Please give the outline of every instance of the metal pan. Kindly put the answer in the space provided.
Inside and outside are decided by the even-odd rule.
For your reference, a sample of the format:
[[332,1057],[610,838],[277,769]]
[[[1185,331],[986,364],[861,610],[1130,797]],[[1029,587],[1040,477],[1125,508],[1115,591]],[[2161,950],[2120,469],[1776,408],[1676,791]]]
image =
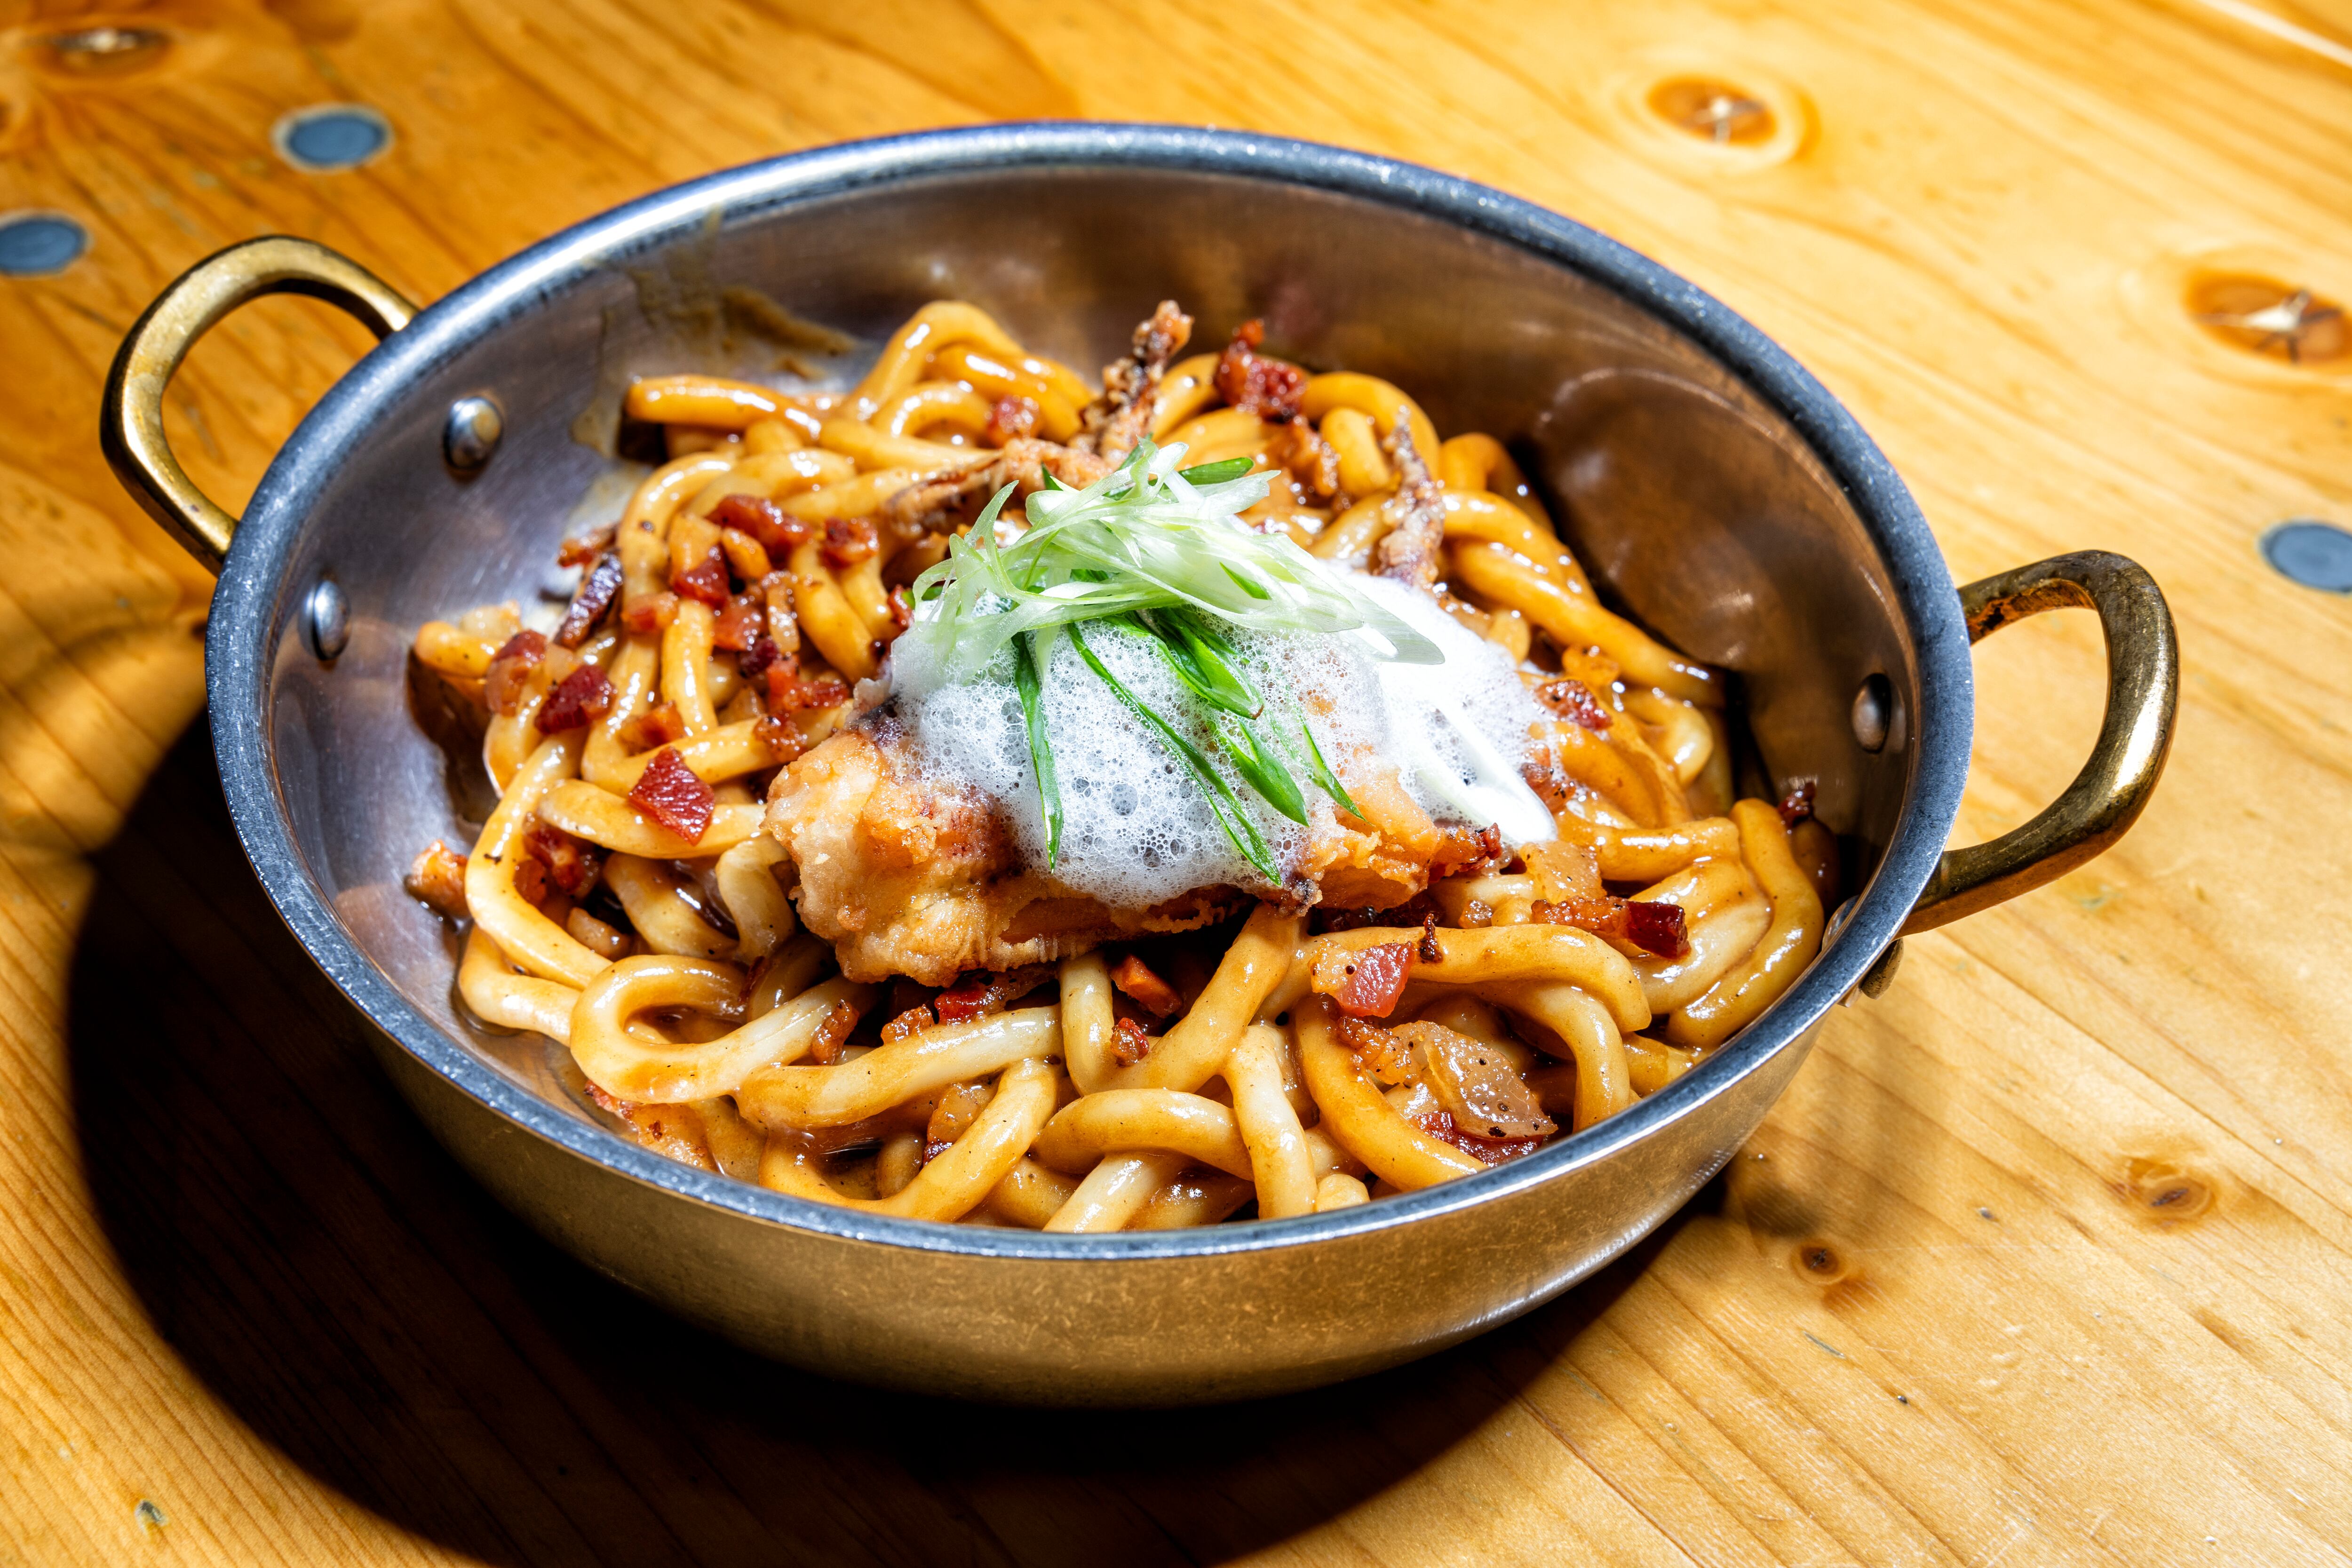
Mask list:
[[[225,792],[251,862],[294,934],[373,1023],[385,1068],[457,1158],[535,1227],[611,1276],[736,1341],[810,1368],[908,1388],[1011,1401],[1117,1405],[1223,1400],[1335,1381],[1441,1348],[1525,1311],[1602,1266],[1681,1205],[1738,1148],[1793,1073],[1827,1008],[1890,978],[1902,936],[2010,898],[2094,857],[2130,826],[2158,779],[2172,732],[2178,660],[2168,611],[2144,571],[2108,553],[2065,555],[1956,590],[1910,494],[1846,411],[1769,339],[1684,279],[1586,227],[1495,191],[1407,164],[1277,138],[1173,128],[1034,124],[929,133],[801,153],[679,185],[577,226],[493,268],[421,312],[352,261],[294,238],[257,239],[199,264],[154,302],[125,341],[106,395],[104,447],[134,497],[220,574],[207,639],[210,708]],[[463,837],[464,787],[410,712],[407,643],[416,624],[473,603],[533,592],[576,500],[606,472],[622,388],[639,373],[773,368],[786,312],[876,342],[920,301],[943,295],[976,300],[1045,353],[1100,363],[1155,300],[1173,296],[1213,324],[1261,314],[1286,353],[1390,377],[1418,394],[1440,426],[1503,436],[1561,510],[1570,542],[1607,592],[1674,645],[1738,673],[1756,746],[1774,776],[1808,775],[1864,879],[1811,970],[1721,1054],[1618,1117],[1487,1173],[1332,1215],[1167,1233],[1070,1237],[894,1220],[811,1205],[673,1163],[623,1141],[578,1095],[561,1047],[471,1027],[452,1004],[453,950],[439,921],[400,891],[407,860],[435,836]],[[323,297],[367,321],[384,341],[330,392],[281,450],[240,521],[199,494],[163,440],[161,394],[189,343],[238,303],[278,290]],[[2110,652],[2107,716],[2089,765],[2042,816],[1989,845],[1946,853],[1971,747],[1970,642],[2013,619],[2064,605],[2095,609]]]

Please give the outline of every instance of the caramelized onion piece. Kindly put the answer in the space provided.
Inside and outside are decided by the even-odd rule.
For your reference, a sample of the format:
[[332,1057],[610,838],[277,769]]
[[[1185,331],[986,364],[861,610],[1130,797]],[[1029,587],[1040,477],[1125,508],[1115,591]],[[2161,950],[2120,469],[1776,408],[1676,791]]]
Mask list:
[[1459,1129],[1477,1137],[1497,1140],[1546,1137],[1558,1130],[1506,1056],[1492,1046],[1430,1021],[1417,1021],[1396,1026],[1391,1033],[1415,1047],[1424,1067],[1424,1082]]

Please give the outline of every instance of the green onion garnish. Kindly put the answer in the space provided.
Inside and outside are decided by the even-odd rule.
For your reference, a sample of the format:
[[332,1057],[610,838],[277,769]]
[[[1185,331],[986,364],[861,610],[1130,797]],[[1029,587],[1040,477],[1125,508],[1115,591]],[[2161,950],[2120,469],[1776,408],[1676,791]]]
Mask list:
[[1050,644],[1041,652],[1037,645],[1041,633],[1024,634],[1015,644],[1014,682],[1024,713],[1030,752],[1038,783],[1046,833],[1047,869],[1055,868],[1063,823],[1063,812],[1056,771],[1041,704],[1043,666],[1051,655]]
[[1301,731],[1309,759],[1309,773],[1314,783],[1351,816],[1361,818],[1363,815],[1349,796],[1336,773],[1323,757],[1310,726],[1302,722]]
[[1076,623],[1067,627],[1072,643],[1087,664],[1132,714],[1152,730],[1183,765],[1205,797],[1234,847],[1269,881],[1278,885],[1283,879],[1262,837],[1242,809],[1237,799],[1199,751],[1124,686],[1088,647]]
[[[1029,528],[1010,543],[999,544],[994,529],[1015,488],[1002,487],[967,533],[949,539],[949,555],[913,584],[914,622],[891,648],[895,683],[917,694],[977,679],[1010,645],[1045,816],[1050,868],[1057,854],[1063,816],[1042,705],[1043,684],[1056,632],[1066,627],[1086,663],[1182,763],[1239,852],[1272,883],[1282,880],[1263,838],[1202,752],[1118,682],[1083,641],[1081,625],[1108,619],[1152,637],[1186,692],[1205,709],[1221,744],[1247,784],[1286,817],[1306,822],[1305,796],[1283,755],[1256,728],[1267,700],[1241,668],[1234,631],[1277,635],[1363,633],[1374,655],[1412,663],[1442,663],[1439,648],[1280,532],[1259,532],[1238,515],[1266,497],[1270,478],[1242,458],[1177,470],[1181,447],[1163,451],[1147,437],[1110,473],[1076,491],[1051,479],[1025,500]],[[1304,730],[1311,781],[1353,815],[1356,808]],[[1286,733],[1289,719],[1266,721]]]
[[1240,478],[1249,473],[1254,466],[1253,460],[1246,458],[1234,458],[1179,470],[1180,476],[1193,485],[1212,485]]

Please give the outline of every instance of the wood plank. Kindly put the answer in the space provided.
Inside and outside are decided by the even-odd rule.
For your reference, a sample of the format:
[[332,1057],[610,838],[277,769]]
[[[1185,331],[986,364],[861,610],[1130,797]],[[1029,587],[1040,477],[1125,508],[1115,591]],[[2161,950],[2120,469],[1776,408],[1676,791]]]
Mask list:
[[[118,16],[172,37],[161,58],[117,76],[73,71],[41,41],[100,14],[47,0],[1,16],[0,208],[56,207],[91,227],[92,252],[59,276],[0,287],[0,1563],[112,1563],[142,1549],[217,1563],[1207,1562],[2331,1563],[2351,1553],[2352,985],[2340,957],[2352,918],[2352,614],[2270,572],[2253,541],[2286,516],[2352,517],[2352,362],[2296,365],[2221,342],[2187,319],[2180,290],[2199,265],[2261,269],[2352,300],[2352,80],[2343,6],[2271,5],[2288,37],[2204,0],[1855,0],[1829,10],[1722,0],[1549,7],[1517,0],[1062,6],[1034,0],[168,0]],[[2181,622],[2187,683],[2172,773],[2123,847],[2042,893],[1914,942],[1895,991],[1832,1016],[1796,1086],[1723,1181],[1617,1268],[1528,1321],[1420,1366],[1310,1397],[1170,1417],[1012,1415],[867,1394],[763,1365],[670,1324],[523,1234],[440,1155],[368,1060],[352,1016],[274,922],[229,834],[200,735],[202,575],[123,499],[92,447],[98,386],[120,334],[161,284],[210,249],[266,230],[314,235],[425,299],[579,216],[712,167],[844,137],[1029,113],[1244,125],[1387,152],[1485,179],[1592,223],[1687,273],[1781,340],[1853,407],[1911,481],[1960,576],[2087,544],[2124,549],[2158,573]],[[366,338],[331,310],[284,300],[243,311],[203,344],[173,391],[170,426],[198,480],[232,506]],[[2085,616],[2009,630],[1979,652],[1980,724],[1961,837],[2013,826],[2070,778],[2096,727],[2102,651]],[[1643,108],[1649,87],[1677,73],[1731,81],[1805,122],[1786,158],[1705,143]],[[376,105],[397,141],[363,170],[302,175],[268,151],[279,114],[333,100]]]

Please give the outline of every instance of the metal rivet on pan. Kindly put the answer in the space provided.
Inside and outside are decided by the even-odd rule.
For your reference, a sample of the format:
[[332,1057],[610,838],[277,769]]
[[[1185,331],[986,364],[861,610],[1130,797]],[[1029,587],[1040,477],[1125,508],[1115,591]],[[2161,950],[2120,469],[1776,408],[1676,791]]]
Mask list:
[[2305,586],[2342,594],[2352,594],[2352,532],[2333,524],[2308,519],[2289,520],[2268,531],[2260,540],[2261,552],[2273,567],[2290,579]]
[[64,214],[43,210],[25,210],[0,216],[0,276],[37,277],[58,273],[86,252],[90,242],[88,231],[79,221]]
[[312,174],[352,168],[371,161],[389,147],[394,137],[389,121],[376,110],[362,104],[329,104],[295,110],[280,118],[272,130],[270,140],[281,157],[297,169]]
[[311,590],[307,605],[307,618],[310,643],[314,655],[320,659],[331,661],[346,648],[350,633],[350,613],[345,595],[332,580],[322,580]]
[[1865,996],[1874,999],[1880,997],[1891,987],[1901,963],[1903,953],[1903,940],[1897,937],[1879,956],[1859,982],[1859,988]]
[[1887,742],[1892,723],[1893,694],[1890,680],[1882,673],[1874,673],[1865,679],[1853,699],[1851,713],[1852,729],[1856,742],[1864,751],[1874,753],[1882,750]]
[[472,472],[486,465],[494,453],[503,435],[503,416],[496,403],[484,395],[468,395],[456,400],[450,407],[444,428],[444,454],[450,467],[462,472]]

